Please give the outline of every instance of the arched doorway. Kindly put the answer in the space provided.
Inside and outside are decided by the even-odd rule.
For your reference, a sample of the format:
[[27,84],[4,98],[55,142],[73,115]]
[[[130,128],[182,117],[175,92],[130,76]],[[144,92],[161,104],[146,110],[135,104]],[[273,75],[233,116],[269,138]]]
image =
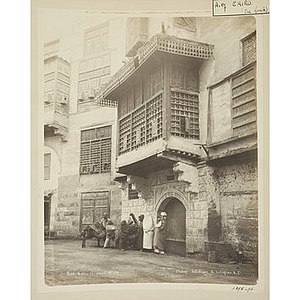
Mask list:
[[158,213],[165,211],[167,214],[167,221],[166,225],[167,230],[166,247],[166,252],[171,253],[177,254],[182,256],[186,256],[186,210],[184,206],[181,201],[174,197],[167,197],[161,204],[158,209]]

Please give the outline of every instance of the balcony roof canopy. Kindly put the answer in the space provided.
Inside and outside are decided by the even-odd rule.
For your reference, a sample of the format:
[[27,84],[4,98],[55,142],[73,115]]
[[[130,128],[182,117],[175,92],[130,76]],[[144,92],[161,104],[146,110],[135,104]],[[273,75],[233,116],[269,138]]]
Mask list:
[[134,57],[119,70],[110,80],[103,89],[100,97],[106,98],[110,98],[115,91],[122,86],[124,82],[132,76],[142,65],[146,63],[153,54],[158,52],[161,53],[167,53],[171,54],[178,55],[189,58],[207,60],[212,58],[213,54],[213,45],[203,43],[180,38],[179,38],[165,34],[159,34],[154,36],[143,46],[139,49],[136,56]]

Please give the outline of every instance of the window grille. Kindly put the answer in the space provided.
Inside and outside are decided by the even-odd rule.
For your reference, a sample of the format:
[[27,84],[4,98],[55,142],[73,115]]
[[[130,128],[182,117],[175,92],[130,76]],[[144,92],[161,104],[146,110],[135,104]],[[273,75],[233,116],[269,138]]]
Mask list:
[[176,136],[193,139],[199,139],[199,100],[197,94],[187,93],[173,90],[171,93],[171,134]]
[[160,92],[151,99],[128,115],[119,120],[119,154],[125,153],[149,143],[150,143],[162,137],[162,92]]
[[100,127],[81,131],[81,141],[80,164],[80,174],[93,174],[110,172],[111,168],[111,126],[104,127]]
[[253,32],[242,40],[242,65],[244,66],[256,60],[256,32]]
[[135,190],[137,189],[133,189],[133,186],[131,182],[128,186],[128,198],[129,200],[133,199],[137,199],[139,198],[138,195],[138,191]]

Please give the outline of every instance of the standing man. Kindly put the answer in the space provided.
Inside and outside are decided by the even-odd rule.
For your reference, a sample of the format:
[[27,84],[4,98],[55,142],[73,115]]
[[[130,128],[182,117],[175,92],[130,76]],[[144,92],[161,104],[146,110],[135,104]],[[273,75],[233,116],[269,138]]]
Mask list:
[[114,226],[112,221],[110,220],[108,220],[106,227],[106,237],[104,245],[104,248],[108,248],[111,247],[111,242],[115,240],[116,237],[115,234],[116,227]]
[[143,225],[144,215],[139,215],[138,217],[138,221],[133,213],[130,214],[130,215],[134,222],[137,226],[137,241],[136,246],[137,250],[143,251]]
[[110,218],[109,218],[107,213],[104,213],[102,218],[99,223],[105,228],[106,228],[108,221],[111,221]]
[[143,222],[143,249],[146,250],[152,250],[153,248],[153,244],[154,228],[154,224],[153,219],[151,215],[146,215]]
[[159,217],[155,226],[154,235],[154,253],[159,254],[165,254],[165,247],[166,231],[166,227],[167,213],[165,212],[161,212],[160,217]]

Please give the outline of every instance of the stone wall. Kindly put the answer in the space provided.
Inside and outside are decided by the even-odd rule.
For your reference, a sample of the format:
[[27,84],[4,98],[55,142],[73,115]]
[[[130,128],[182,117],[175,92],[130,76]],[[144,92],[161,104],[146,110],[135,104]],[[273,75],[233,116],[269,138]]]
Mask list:
[[217,170],[219,180],[220,192],[220,204],[222,227],[222,239],[227,242],[233,245],[233,248],[242,252],[244,256],[249,258],[255,262],[257,262],[258,243],[258,197],[257,174],[257,161],[253,158],[246,158],[242,161],[236,160],[231,163],[227,163],[219,167]]
[[199,168],[199,175],[200,197],[207,199],[207,241],[222,242],[231,244],[234,251],[241,251],[246,258],[251,260],[257,263],[258,231],[258,197],[257,174],[257,161],[255,153],[251,152],[242,155],[229,157],[210,162],[210,165],[205,165]]
[[[52,195],[51,201],[50,229],[56,231],[58,237],[78,237],[80,230],[81,198],[81,194],[87,192],[110,191],[110,213],[111,217],[115,222],[119,222],[121,215],[121,192],[113,179],[115,171],[116,127],[116,108],[105,108],[99,107],[93,111],[89,111],[81,113],[70,114],[69,123],[69,130],[67,138],[65,142],[61,141],[60,137],[45,138],[45,153],[50,152],[53,157],[51,164],[51,182],[44,181],[44,190],[55,190],[55,194]],[[80,156],[80,138],[81,130],[94,126],[107,126],[112,125],[112,143],[111,172],[107,173],[82,175],[79,174]],[[58,157],[54,160],[54,154]]]
[[[174,169],[150,174],[146,180],[138,177],[131,177],[127,180],[135,185],[140,195],[139,199],[128,200],[128,182],[124,182],[121,186],[122,194],[122,219],[128,219],[130,213],[138,214],[149,214],[155,219],[162,202],[169,197],[174,197],[181,201],[186,209],[186,254],[196,253],[205,255],[205,242],[221,243],[227,249],[242,251],[243,255],[254,262],[257,262],[258,230],[258,208],[257,185],[257,161],[255,155],[249,153],[241,156],[234,156],[214,161],[209,164],[203,163],[196,167],[175,166]],[[189,174],[193,174],[192,167],[197,171],[198,190],[191,181]],[[169,182],[165,180],[170,174],[174,174],[174,180]],[[183,175],[184,170],[188,170],[187,174]]]
[[79,186],[79,175],[75,175],[71,176],[61,176],[58,181],[58,198],[57,205],[54,212],[55,216],[54,225],[53,229],[56,231],[58,236],[74,236],[72,237],[78,236],[79,232],[80,210],[80,204],[81,198]]
[[58,191],[58,197],[57,204],[54,210],[54,229],[57,233],[58,237],[78,237],[80,230],[81,196],[82,193],[86,192],[109,191],[110,193],[110,216],[114,223],[118,224],[120,219],[121,211],[121,200],[120,191],[116,185],[102,185],[100,181],[95,181],[87,187],[80,184],[80,177],[78,174],[71,176],[62,176],[59,178]]

